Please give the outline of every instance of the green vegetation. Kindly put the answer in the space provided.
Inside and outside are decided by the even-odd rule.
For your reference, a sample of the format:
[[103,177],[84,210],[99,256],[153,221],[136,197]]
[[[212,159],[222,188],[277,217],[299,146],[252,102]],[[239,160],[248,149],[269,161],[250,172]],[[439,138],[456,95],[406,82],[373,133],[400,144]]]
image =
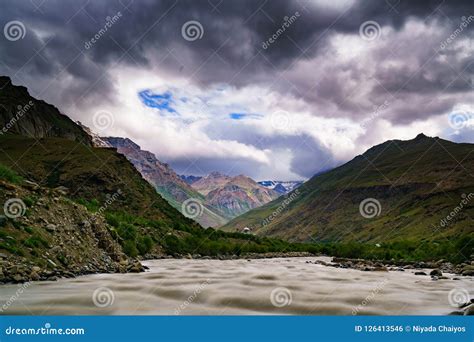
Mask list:
[[2,164],[0,164],[0,179],[3,180],[7,181],[14,184],[18,184],[22,182],[23,180],[24,179],[15,172],[6,166]]
[[[455,239],[472,233],[472,217],[474,217],[474,200],[461,203],[467,194],[474,193],[474,144],[459,144],[437,138],[431,138],[421,135],[414,139],[406,141],[389,141],[376,146],[345,164],[327,172],[313,177],[292,193],[295,197],[285,203],[286,198],[291,196],[283,196],[261,207],[252,210],[227,223],[222,229],[226,231],[236,231],[246,227],[251,227],[253,232],[259,235],[270,236],[301,242],[326,241],[347,243],[353,241],[375,243],[382,240],[386,242],[407,241],[424,241],[428,238],[438,240]],[[377,211],[378,215],[368,218],[361,215],[359,208],[362,201],[371,198],[376,199],[379,204]],[[446,223],[442,223],[451,212],[456,212],[455,218]]]

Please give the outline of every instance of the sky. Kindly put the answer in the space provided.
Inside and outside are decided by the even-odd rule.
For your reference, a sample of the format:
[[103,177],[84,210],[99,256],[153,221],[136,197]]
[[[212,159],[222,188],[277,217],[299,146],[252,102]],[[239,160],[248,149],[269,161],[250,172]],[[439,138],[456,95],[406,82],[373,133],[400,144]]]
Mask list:
[[204,175],[215,170],[230,175],[244,174],[256,179],[300,180],[348,161],[372,146],[391,139],[411,139],[421,132],[458,142],[474,142],[474,6],[471,1],[343,0],[171,0],[161,1],[141,0],[81,1],[63,0],[1,0],[0,24],[4,34],[0,38],[0,74],[10,76],[14,84],[27,86],[32,95],[55,105],[64,113],[88,126],[99,135],[128,137],[182,174]]

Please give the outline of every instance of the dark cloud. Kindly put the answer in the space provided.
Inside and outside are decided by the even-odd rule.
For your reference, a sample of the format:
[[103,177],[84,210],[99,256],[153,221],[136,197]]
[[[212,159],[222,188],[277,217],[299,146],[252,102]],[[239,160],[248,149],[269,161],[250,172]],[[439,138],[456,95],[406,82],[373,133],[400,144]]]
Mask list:
[[[66,1],[1,0],[0,27],[13,20],[20,20],[26,27],[26,38],[12,42],[0,36],[0,73],[11,76],[15,84],[25,84],[34,95],[47,100],[62,108],[73,108],[83,115],[90,115],[90,109],[105,103],[117,102],[113,71],[122,66],[134,66],[147,70],[158,70],[170,77],[179,75],[202,87],[217,83],[226,83],[238,87],[251,84],[264,85],[281,93],[302,99],[313,115],[359,120],[372,116],[375,108],[388,100],[389,105],[378,115],[396,124],[406,124],[448,112],[459,102],[474,103],[472,88],[474,76],[474,63],[471,46],[464,43],[474,38],[474,21],[462,30],[453,42],[440,49],[441,44],[460,28],[461,18],[473,15],[472,1],[347,0],[319,1],[295,0],[233,0],[216,2],[205,0],[154,0]],[[235,129],[225,136],[214,135],[214,138],[233,139],[261,148],[277,149],[287,148],[293,151],[292,171],[305,177],[321,169],[326,161],[332,166],[336,162],[327,150],[306,136],[290,137],[277,136],[262,144],[261,136]],[[333,44],[345,47],[346,40],[335,42],[334,37],[358,37],[361,24],[369,20],[375,21],[383,28],[380,39],[369,42],[361,40],[346,53],[337,52]],[[226,171],[219,157],[194,163],[189,160],[174,160],[173,165],[181,172],[200,174],[215,170]],[[204,30],[202,39],[187,41],[182,36],[182,25],[191,20],[199,21]],[[250,168],[259,169],[258,163],[233,160],[234,169],[228,173],[241,173]],[[297,14],[296,19],[282,34],[278,33],[285,19]],[[102,34],[106,21],[119,12],[121,17]],[[277,33],[279,38],[265,48],[261,45]],[[90,41],[99,33],[100,37],[94,44]],[[413,24],[407,34],[406,25]]]

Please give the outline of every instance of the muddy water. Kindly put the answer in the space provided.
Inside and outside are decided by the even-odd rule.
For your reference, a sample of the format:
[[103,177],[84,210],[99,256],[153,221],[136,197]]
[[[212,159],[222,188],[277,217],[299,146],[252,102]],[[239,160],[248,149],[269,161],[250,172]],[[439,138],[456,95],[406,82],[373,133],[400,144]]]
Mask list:
[[[348,269],[341,269],[305,263],[316,258],[292,258],[287,259],[233,260],[158,260],[144,262],[151,270],[138,274],[105,274],[84,276],[73,279],[64,279],[54,282],[35,282],[23,287],[23,293],[16,295],[20,285],[0,285],[0,304],[7,303],[2,314],[82,315],[87,314],[144,315],[221,315],[244,314],[352,315],[357,314],[390,315],[438,315],[447,314],[454,310],[449,301],[450,290],[457,289],[459,295],[474,290],[474,278],[461,276],[459,280],[451,280],[455,275],[448,275],[449,280],[432,281],[429,276],[415,276],[413,269],[402,272],[365,272]],[[327,258],[317,258],[328,262]]]

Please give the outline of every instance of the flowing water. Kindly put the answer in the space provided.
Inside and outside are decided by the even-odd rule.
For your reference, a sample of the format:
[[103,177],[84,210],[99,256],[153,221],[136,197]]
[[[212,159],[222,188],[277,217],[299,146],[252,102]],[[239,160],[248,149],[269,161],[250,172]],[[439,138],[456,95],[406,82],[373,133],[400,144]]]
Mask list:
[[456,310],[450,304],[456,296],[464,296],[474,289],[474,278],[461,276],[459,280],[451,280],[455,275],[447,275],[451,279],[434,281],[428,276],[414,276],[414,270],[383,272],[365,272],[356,270],[336,268],[306,263],[307,259],[329,261],[329,258],[285,258],[248,260],[197,260],[175,259],[148,261],[144,262],[150,269],[146,273],[134,274],[99,274],[48,282],[34,282],[29,285],[0,285],[0,305],[4,303],[3,314],[68,315],[101,314],[136,315],[223,315],[244,314],[352,315],[356,314],[391,315],[444,315]]

